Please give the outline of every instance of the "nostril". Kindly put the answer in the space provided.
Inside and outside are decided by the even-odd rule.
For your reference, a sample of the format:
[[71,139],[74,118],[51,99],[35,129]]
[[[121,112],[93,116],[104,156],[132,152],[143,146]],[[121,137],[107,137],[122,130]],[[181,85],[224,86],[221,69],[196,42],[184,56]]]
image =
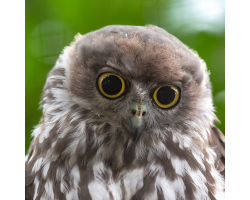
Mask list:
[[145,116],[146,114],[145,110],[142,114],[142,116]]
[[134,110],[132,110],[132,114],[135,115],[136,113],[136,111]]

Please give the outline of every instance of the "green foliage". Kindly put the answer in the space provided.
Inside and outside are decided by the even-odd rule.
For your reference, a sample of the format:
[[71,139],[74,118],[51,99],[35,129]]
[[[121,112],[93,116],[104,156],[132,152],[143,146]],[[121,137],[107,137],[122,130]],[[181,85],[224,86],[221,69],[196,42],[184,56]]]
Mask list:
[[[158,25],[177,37],[184,43],[191,48],[196,50],[205,61],[211,74],[211,78],[213,90],[214,101],[217,115],[222,124],[216,124],[224,134],[225,130],[225,57],[225,50],[224,23],[223,19],[215,19],[215,21],[222,20],[221,26],[207,26],[209,28],[197,29],[197,23],[206,24],[206,16],[201,16],[191,11],[194,20],[186,22],[185,19],[188,19],[189,14],[184,15],[186,9],[189,5],[187,0],[185,6],[182,0],[170,0],[166,1],[156,0],[139,0],[135,1],[129,0],[125,1],[117,0],[111,0],[107,1],[95,0],[91,1],[85,0],[81,1],[51,0],[38,1],[26,0],[26,13],[25,20],[26,24],[25,47],[25,62],[26,66],[25,75],[25,85],[26,95],[25,110],[26,114],[25,119],[25,151],[26,153],[31,141],[31,133],[34,127],[38,123],[42,113],[38,108],[43,86],[46,80],[46,75],[53,66],[57,58],[65,46],[69,45],[76,33],[86,34],[86,33],[100,28],[104,26],[113,24],[132,25],[140,25],[151,24]],[[183,13],[175,12],[182,9]]]

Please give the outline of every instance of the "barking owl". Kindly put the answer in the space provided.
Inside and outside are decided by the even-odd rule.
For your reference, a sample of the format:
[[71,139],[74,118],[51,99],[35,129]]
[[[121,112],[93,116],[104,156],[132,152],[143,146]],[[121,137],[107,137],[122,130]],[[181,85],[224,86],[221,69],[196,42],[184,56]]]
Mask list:
[[53,68],[48,75],[43,91],[41,103],[43,114],[39,123],[33,131],[33,140],[26,158],[26,199],[61,200],[168,200],[205,200],[224,199],[224,180],[225,144],[224,135],[212,124],[217,118],[214,113],[209,76],[205,63],[195,52],[191,50],[175,37],[159,27],[153,26],[142,27],[138,26],[124,26],[112,25],[84,35],[77,34],[70,46],[66,47]]

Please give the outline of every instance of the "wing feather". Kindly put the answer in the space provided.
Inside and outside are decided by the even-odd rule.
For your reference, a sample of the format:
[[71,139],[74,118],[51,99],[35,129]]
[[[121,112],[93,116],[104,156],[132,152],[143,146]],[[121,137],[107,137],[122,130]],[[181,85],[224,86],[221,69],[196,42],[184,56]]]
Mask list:
[[214,127],[211,128],[211,135],[210,146],[214,149],[217,156],[217,159],[215,161],[215,165],[216,167],[220,172],[223,176],[224,178],[225,176],[225,137],[222,133],[218,128],[214,126]]
[[31,171],[27,166],[28,162],[32,155],[33,151],[33,142],[34,144],[33,140],[31,144],[27,155],[28,155],[28,159],[26,160],[25,167],[25,200],[31,200],[33,199],[34,191],[34,184],[33,186],[34,179],[34,175],[31,175]]

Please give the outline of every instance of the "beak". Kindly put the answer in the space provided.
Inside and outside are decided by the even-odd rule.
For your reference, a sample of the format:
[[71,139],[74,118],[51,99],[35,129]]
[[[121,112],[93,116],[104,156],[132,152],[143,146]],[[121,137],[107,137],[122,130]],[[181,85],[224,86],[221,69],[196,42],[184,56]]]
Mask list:
[[144,127],[145,122],[144,121],[141,117],[134,116],[136,117],[132,117],[130,122],[129,125],[129,129],[132,136],[132,140],[135,142],[139,137],[140,134]]
[[139,138],[141,132],[144,128],[146,124],[144,119],[147,112],[147,107],[146,109],[145,103],[144,105],[141,101],[139,102],[132,102],[130,106],[130,111],[132,115],[124,121],[124,124],[126,128],[127,128],[131,135],[134,142]]

